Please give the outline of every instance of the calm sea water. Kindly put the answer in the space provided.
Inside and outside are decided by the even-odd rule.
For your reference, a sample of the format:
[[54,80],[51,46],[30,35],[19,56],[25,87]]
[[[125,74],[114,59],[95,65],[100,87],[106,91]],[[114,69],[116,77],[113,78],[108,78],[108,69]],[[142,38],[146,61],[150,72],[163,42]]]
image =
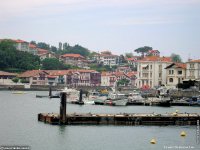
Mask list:
[[[37,114],[43,112],[59,112],[59,99],[52,99],[44,98],[40,99],[35,97],[36,94],[40,94],[44,95],[49,93],[45,92],[30,91],[25,94],[17,95],[13,94],[9,91],[0,91],[0,146],[5,145],[21,145],[30,146],[32,150],[148,150],[154,150],[171,149],[200,149],[200,144],[197,144],[197,126],[163,126],[165,127],[154,126],[91,126],[82,125],[78,126],[54,126],[37,121]],[[157,113],[174,112],[178,109],[181,112],[195,112],[200,113],[200,107],[174,107],[166,108],[160,107],[138,106],[114,107],[108,106],[88,105],[78,106],[80,105],[67,104],[67,112],[74,113],[72,112],[87,113],[89,112],[94,113],[138,113],[147,112],[151,113],[153,112]],[[180,132],[184,130],[187,134],[186,138],[180,137]],[[153,145],[149,143],[152,138],[157,139],[157,144]]]

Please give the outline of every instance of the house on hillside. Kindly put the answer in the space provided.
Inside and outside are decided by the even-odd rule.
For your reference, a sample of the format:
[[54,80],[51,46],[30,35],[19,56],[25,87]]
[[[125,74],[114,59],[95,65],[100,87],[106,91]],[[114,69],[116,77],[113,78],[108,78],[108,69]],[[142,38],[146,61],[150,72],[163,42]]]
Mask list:
[[114,55],[109,51],[104,51],[99,54],[96,54],[94,57],[94,58],[97,62],[97,63],[101,64],[99,63],[103,63],[103,65],[107,65],[111,67],[119,64],[119,57],[120,56]]
[[79,54],[65,54],[60,56],[60,60],[61,60],[66,64],[67,64],[80,67],[81,68],[87,67],[88,65],[88,63],[86,59],[84,58],[86,57],[84,57]]
[[149,50],[146,55],[147,56],[156,56],[160,57],[160,52],[157,50]]
[[184,63],[173,63],[169,65],[164,69],[166,69],[167,77],[167,86],[177,87],[176,86],[178,85],[176,84],[183,83],[184,79],[185,81],[186,75],[186,64]]
[[25,41],[21,40],[12,40],[15,44],[16,49],[20,51],[29,52],[30,52],[29,49],[29,43]]

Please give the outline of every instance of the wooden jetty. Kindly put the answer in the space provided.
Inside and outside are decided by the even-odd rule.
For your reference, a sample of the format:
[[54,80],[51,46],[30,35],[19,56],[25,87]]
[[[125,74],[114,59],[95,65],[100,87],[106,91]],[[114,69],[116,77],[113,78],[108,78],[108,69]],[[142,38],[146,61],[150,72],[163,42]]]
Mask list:
[[197,125],[197,123],[200,119],[200,114],[194,113],[177,113],[179,112],[174,113],[158,114],[153,113],[149,114],[137,113],[131,113],[111,114],[94,114],[90,113],[84,114],[79,114],[75,113],[71,114],[66,114],[66,93],[61,93],[60,112],[60,114],[52,113],[39,113],[38,116],[38,121],[41,121],[45,123],[60,125],[112,125],[160,125],[158,126],[165,125]]

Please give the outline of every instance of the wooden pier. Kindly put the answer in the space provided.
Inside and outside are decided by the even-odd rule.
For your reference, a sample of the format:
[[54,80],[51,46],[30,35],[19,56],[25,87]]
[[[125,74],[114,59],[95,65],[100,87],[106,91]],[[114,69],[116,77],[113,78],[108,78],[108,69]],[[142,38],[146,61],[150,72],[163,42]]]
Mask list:
[[[61,124],[72,125],[160,125],[197,125],[197,121],[200,120],[200,115],[198,114],[186,114],[178,113],[180,114],[175,113],[169,114],[125,114],[127,113],[121,114],[90,114],[92,113],[84,114],[78,114],[74,113],[72,114],[66,114],[66,119],[64,123],[62,122]],[[60,115],[59,114],[51,113],[41,113],[39,114],[38,115],[38,121],[41,121],[45,123],[60,125]]]
[[153,113],[149,114],[141,113],[130,113],[110,114],[94,114],[90,113],[84,114],[79,114],[75,113],[71,114],[66,114],[66,93],[61,93],[60,112],[60,114],[52,113],[39,113],[38,116],[38,121],[42,121],[42,122],[51,124],[60,125],[112,125],[160,125],[158,126],[165,125],[197,125],[197,123],[200,119],[200,114],[194,113],[177,113],[179,112],[171,113],[159,114]]

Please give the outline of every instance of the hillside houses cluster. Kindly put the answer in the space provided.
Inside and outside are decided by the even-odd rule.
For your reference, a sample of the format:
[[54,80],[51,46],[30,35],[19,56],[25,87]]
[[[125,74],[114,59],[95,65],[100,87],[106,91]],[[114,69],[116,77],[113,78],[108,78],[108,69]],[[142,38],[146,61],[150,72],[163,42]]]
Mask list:
[[[121,65],[120,62],[120,56],[115,55],[108,51],[102,51],[101,53],[97,53],[93,56],[92,61],[84,57],[79,54],[71,54],[57,55],[50,51],[43,49],[38,48],[34,45],[22,40],[15,40],[17,50],[24,51],[34,54],[39,56],[41,60],[48,58],[56,58],[62,61],[67,64],[77,66],[83,69],[57,70],[31,70],[20,74],[16,74],[8,73],[1,71],[0,74],[0,84],[12,84],[11,79],[15,77],[25,80],[28,84],[37,85],[57,85],[61,84],[74,87],[79,86],[101,86],[110,87],[120,80],[125,79],[129,81],[128,87],[129,86],[140,88],[145,87],[152,88],[164,85],[172,87],[176,87],[180,83],[191,80],[200,81],[200,60],[189,60],[185,63],[176,63],[169,57],[160,56],[160,52],[157,50],[150,50],[144,58],[138,56],[134,56],[130,58],[125,58],[128,63]],[[98,72],[98,71],[89,69],[88,64],[93,62],[112,67],[117,66],[115,70],[110,71]]]

